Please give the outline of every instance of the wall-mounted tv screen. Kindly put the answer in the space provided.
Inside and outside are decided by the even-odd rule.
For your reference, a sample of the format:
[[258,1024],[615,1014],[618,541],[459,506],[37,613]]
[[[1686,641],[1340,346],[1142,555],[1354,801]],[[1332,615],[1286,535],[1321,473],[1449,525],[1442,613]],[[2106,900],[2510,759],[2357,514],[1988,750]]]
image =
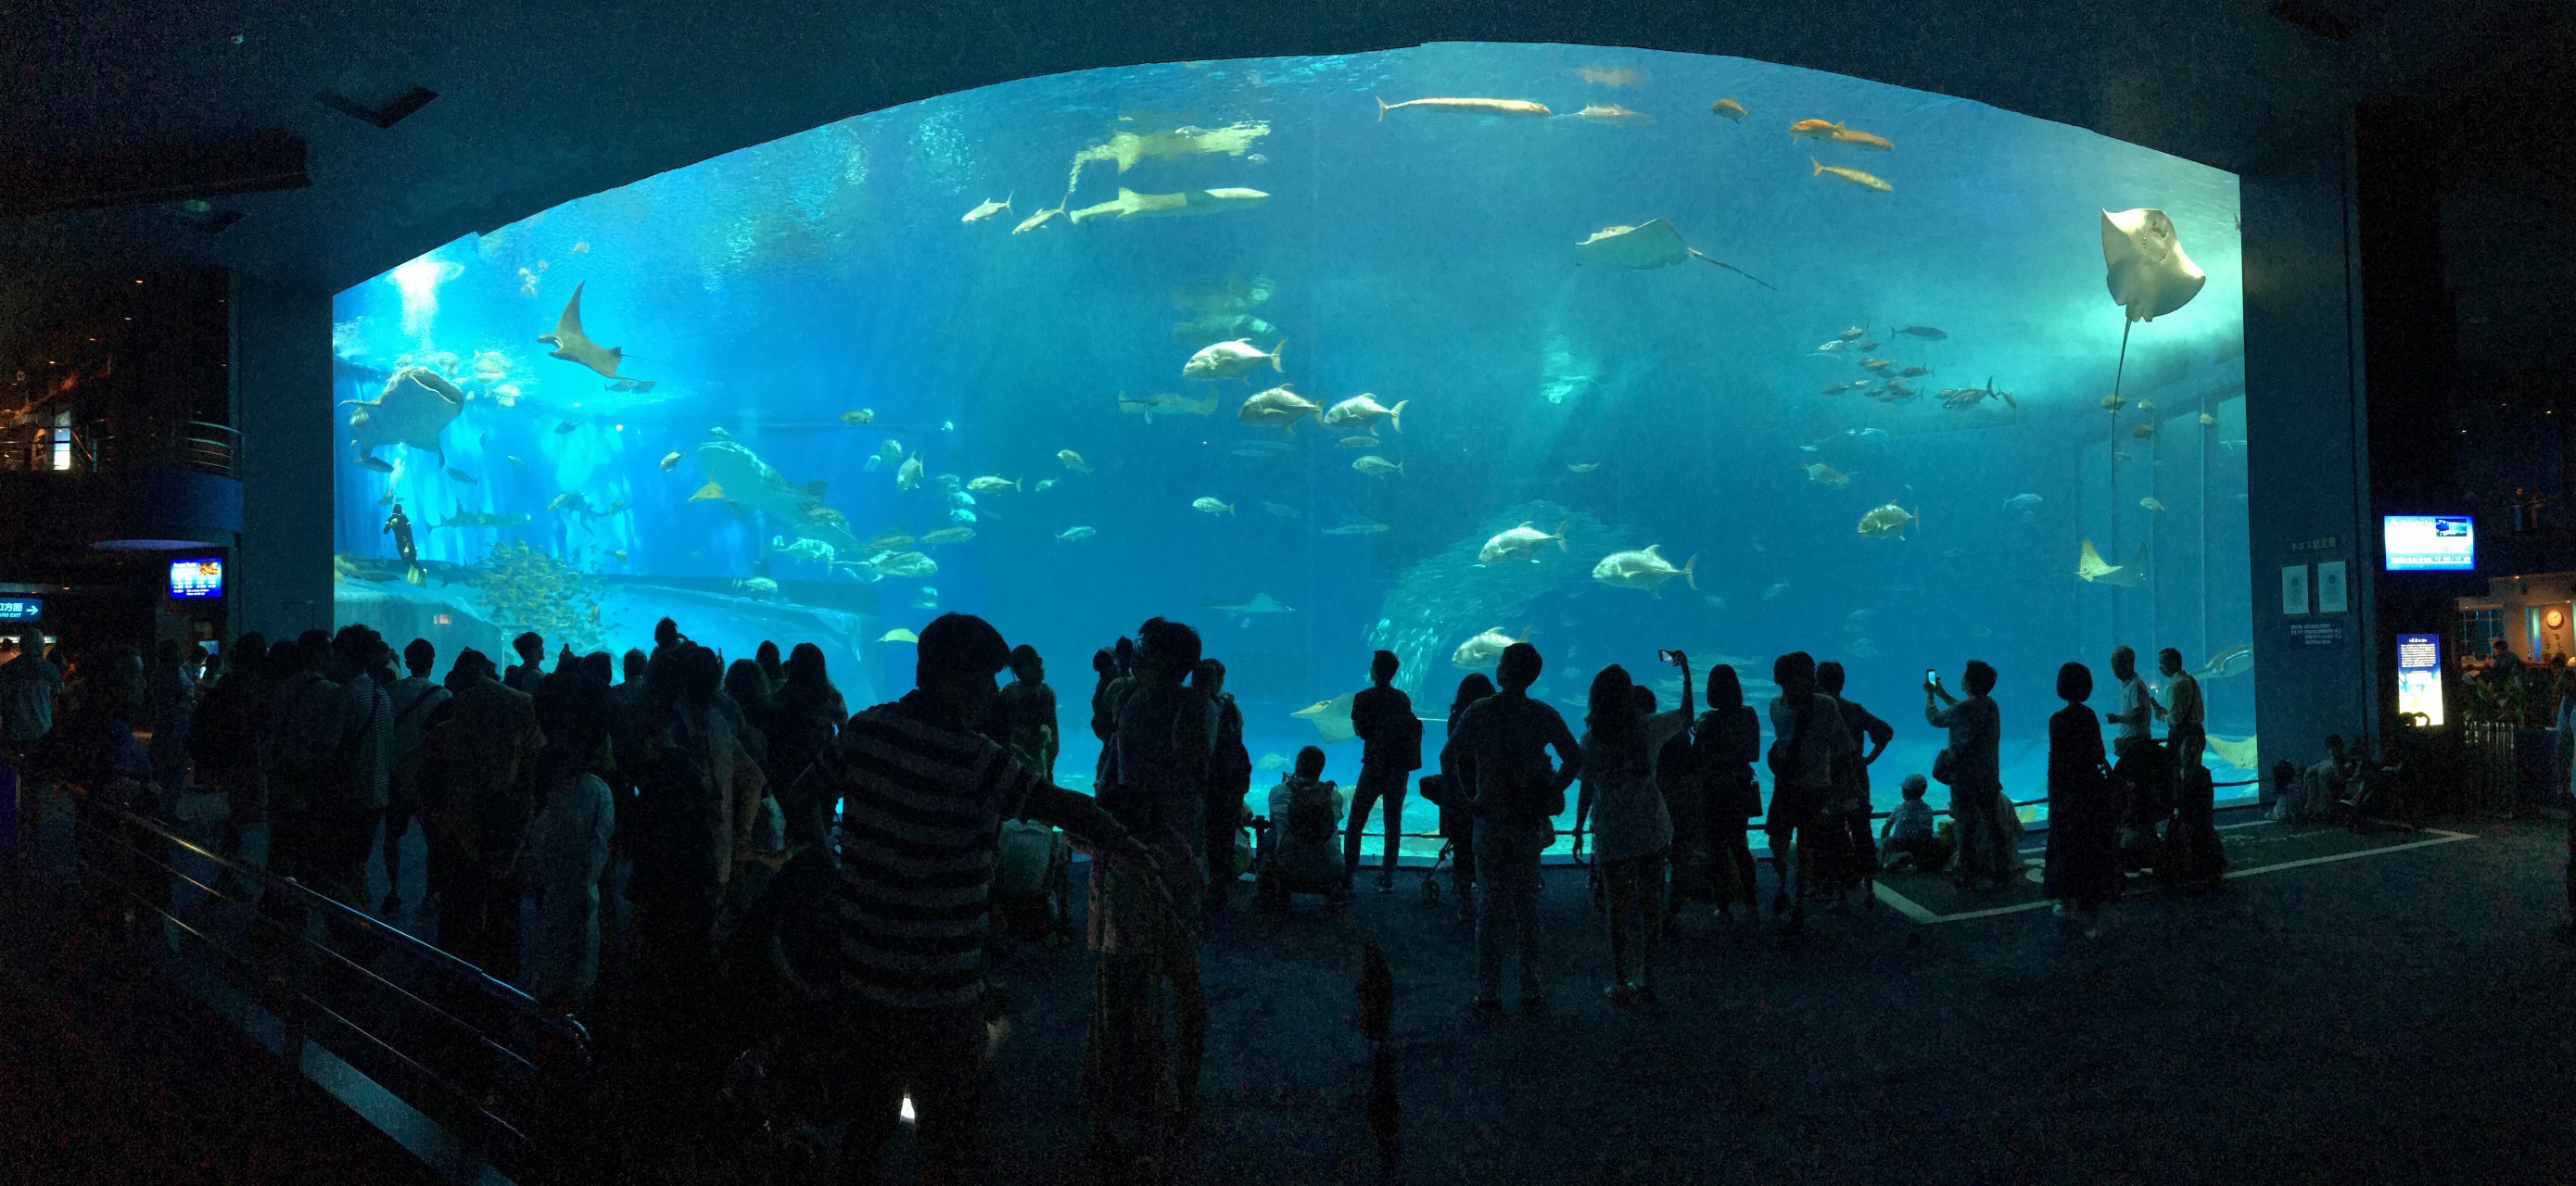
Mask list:
[[170,568],[170,596],[177,598],[221,597],[223,590],[223,562],[219,559],[172,560]]
[[2431,570],[2473,571],[2475,567],[2473,519],[2469,516],[2390,516],[2383,517],[2385,568],[2390,571]]

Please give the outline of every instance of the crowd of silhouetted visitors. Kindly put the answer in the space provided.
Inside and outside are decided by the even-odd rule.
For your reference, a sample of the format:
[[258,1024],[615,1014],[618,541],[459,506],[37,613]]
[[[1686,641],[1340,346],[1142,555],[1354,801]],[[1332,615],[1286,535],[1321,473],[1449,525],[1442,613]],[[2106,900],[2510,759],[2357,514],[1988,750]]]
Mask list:
[[[1307,745],[1256,805],[1242,715],[1196,630],[1158,617],[1094,655],[1090,726],[1101,748],[1087,796],[1058,786],[1059,710],[1040,655],[978,618],[950,613],[920,631],[913,690],[853,713],[812,643],[726,661],[663,619],[650,652],[576,654],[524,633],[507,668],[475,649],[455,654],[442,677],[426,639],[395,651],[368,626],[236,642],[215,672],[193,646],[86,656],[67,692],[61,658],[28,652],[0,663],[0,735],[13,768],[59,778],[92,813],[114,806],[166,817],[184,787],[222,796],[211,845],[237,857],[264,824],[264,868],[349,906],[409,926],[551,1009],[602,1019],[636,1067],[626,1101],[684,1162],[703,1087],[756,1071],[791,1094],[790,1119],[807,1130],[845,1123],[844,1163],[877,1166],[902,1109],[914,1116],[927,1180],[962,1180],[973,1165],[983,1067],[1008,1025],[1008,1002],[987,974],[987,954],[1027,940],[1066,946],[1077,893],[1095,976],[1079,1077],[1095,1154],[1104,1166],[1149,1173],[1194,1118],[1209,1018],[1197,952],[1246,875],[1266,912],[1309,893],[1348,905],[1375,818],[1382,838],[1375,885],[1392,890],[1417,771],[1460,917],[1475,926],[1473,1012],[1498,1015],[1508,954],[1524,1012],[1547,1005],[1538,925],[1542,861],[1566,812],[1605,930],[1610,1002],[1652,1006],[1670,928],[1694,903],[1729,924],[1762,917],[1753,829],[1764,832],[1772,871],[1769,911],[1785,935],[1805,928],[1810,904],[1840,914],[1875,903],[1880,877],[1943,874],[1971,895],[2028,879],[2020,811],[2002,787],[1995,669],[1969,661],[1956,690],[1925,672],[1923,721],[1947,738],[1931,769],[1904,774],[1893,811],[1875,811],[1872,774],[1898,729],[1848,696],[1843,665],[1791,652],[1768,673],[1780,693],[1757,710],[1733,666],[1712,666],[1701,686],[1681,652],[1679,703],[1669,707],[1618,664],[1591,676],[1580,732],[1531,693],[1544,661],[1525,641],[1459,683],[1431,758],[1396,655],[1378,650],[1349,710],[1360,766],[1348,791],[1327,778],[1325,751]],[[2091,669],[2069,662],[2058,673],[2046,771],[2050,827],[2038,877],[2068,923],[2091,934],[2133,870],[2204,884],[2225,867],[2213,831],[2199,689],[2172,649],[2158,656],[2167,696],[2151,695],[2125,646],[2110,656],[2115,706],[2097,713]],[[419,903],[403,901],[407,841],[417,827],[426,856]],[[247,901],[261,891],[226,873],[217,890]],[[1933,781],[1949,789],[1945,822],[1925,798]]]

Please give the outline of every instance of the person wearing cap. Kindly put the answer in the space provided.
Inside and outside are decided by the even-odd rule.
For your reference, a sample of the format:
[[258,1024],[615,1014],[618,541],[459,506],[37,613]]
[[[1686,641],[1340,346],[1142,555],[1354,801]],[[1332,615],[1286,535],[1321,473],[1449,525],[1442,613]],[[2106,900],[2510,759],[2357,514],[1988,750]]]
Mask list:
[[980,1077],[987,1034],[982,1006],[989,898],[1002,820],[1022,816],[1058,826],[1098,850],[1152,871],[1155,855],[1097,803],[1029,771],[975,728],[1000,696],[994,677],[1009,664],[1010,649],[993,626],[972,615],[945,614],[921,630],[916,647],[916,688],[899,700],[857,713],[803,776],[825,784],[812,793],[843,801],[836,882],[838,943],[818,946],[820,965],[800,971],[826,997],[832,1059],[853,1114],[842,1156],[857,1177],[878,1173],[904,1097],[913,1103],[926,1183],[966,1180],[978,1141]]

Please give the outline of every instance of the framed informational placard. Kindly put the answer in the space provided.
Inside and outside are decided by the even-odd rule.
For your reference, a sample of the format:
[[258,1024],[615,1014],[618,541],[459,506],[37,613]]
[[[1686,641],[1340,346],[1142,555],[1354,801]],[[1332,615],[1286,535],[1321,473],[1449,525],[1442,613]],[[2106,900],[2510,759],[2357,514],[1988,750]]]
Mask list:
[[2281,599],[2282,613],[2287,616],[2300,616],[2310,613],[2310,566],[2305,564],[2283,566],[2281,573]]
[[2347,561],[2320,561],[2316,566],[2316,600],[2318,612],[2329,614],[2346,613],[2348,606],[2347,579]]

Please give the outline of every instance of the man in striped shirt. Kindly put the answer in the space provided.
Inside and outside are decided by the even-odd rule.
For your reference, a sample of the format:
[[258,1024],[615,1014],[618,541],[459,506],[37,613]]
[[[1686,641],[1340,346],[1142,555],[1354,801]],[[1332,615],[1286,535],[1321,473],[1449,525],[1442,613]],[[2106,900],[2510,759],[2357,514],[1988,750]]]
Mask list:
[[918,1125],[925,1183],[964,1180],[977,1142],[979,1078],[986,1035],[980,1004],[990,894],[1002,821],[1023,816],[1059,826],[1093,847],[1154,870],[1155,855],[1097,803],[1027,771],[974,728],[999,698],[994,676],[1008,665],[1009,648],[994,627],[974,616],[948,613],[922,629],[917,646],[916,689],[898,701],[857,713],[807,774],[823,781],[819,794],[843,800],[838,852],[835,1051],[855,1114],[845,1141],[844,1162],[864,1177],[880,1165],[904,1095],[910,1094]]

